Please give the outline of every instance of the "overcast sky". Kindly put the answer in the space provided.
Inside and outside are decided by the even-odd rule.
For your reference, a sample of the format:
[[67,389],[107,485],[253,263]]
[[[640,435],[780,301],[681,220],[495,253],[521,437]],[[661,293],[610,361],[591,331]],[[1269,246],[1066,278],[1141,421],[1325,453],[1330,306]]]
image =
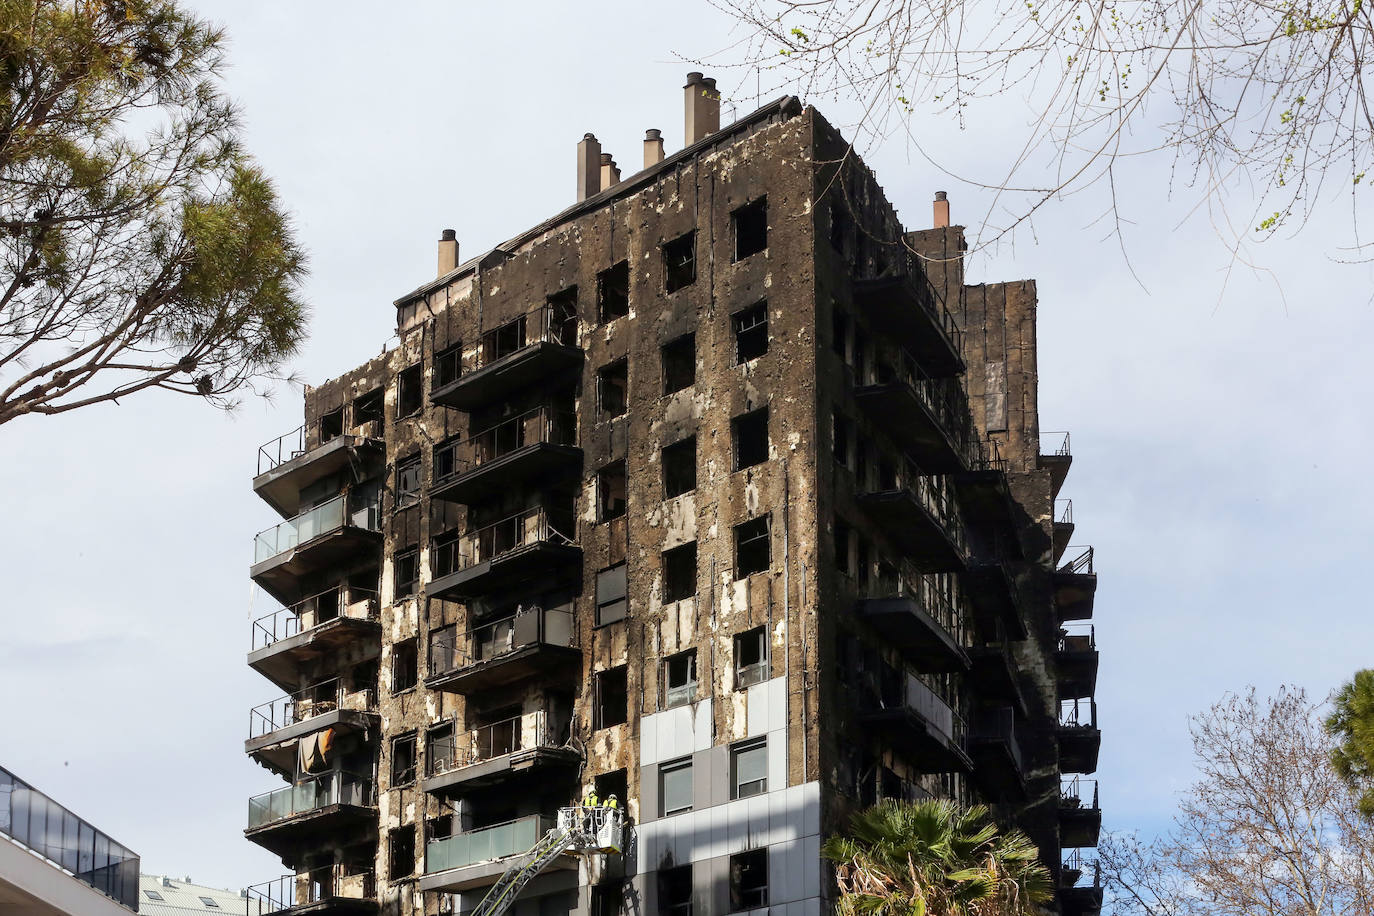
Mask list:
[[[1227,255],[1205,220],[1164,194],[1168,162],[1142,163],[1120,177],[1137,284],[1087,198],[1052,206],[1016,241],[972,260],[971,280],[1038,279],[1042,429],[1071,429],[1075,463],[1063,495],[1073,499],[1079,542],[1097,546],[1102,799],[1109,828],[1156,830],[1190,776],[1186,717],[1233,689],[1296,684],[1322,696],[1374,659],[1367,591],[1373,502],[1362,460],[1374,451],[1370,423],[1371,269],[1334,263],[1350,214],[1349,202],[1329,205],[1302,237],[1258,249],[1276,279],[1237,274],[1221,296]],[[1,531],[0,762],[142,854],[144,869],[234,889],[278,876],[280,861],[242,839],[248,797],[281,783],[242,754],[249,709],[278,692],[245,665],[250,618],[274,607],[247,579],[252,536],[276,517],[250,490],[257,446],[300,425],[301,393],[283,388],[271,403],[250,399],[231,417],[170,395],[150,394],[56,418],[29,418],[0,427],[0,470],[8,492]],[[645,128],[662,128],[670,152],[681,147],[683,61],[727,45],[726,23],[705,3],[396,4],[203,0],[189,4],[227,27],[232,39],[227,85],[246,111],[247,145],[273,177],[311,255],[312,338],[295,368],[312,384],[339,375],[383,349],[394,332],[393,299],[433,276],[439,230],[454,227],[467,258],[529,227],[573,202],[575,142],[589,130],[633,172]],[[928,227],[934,190],[949,190],[955,222],[977,226],[988,198],[947,178],[896,142],[866,155],[909,228]],[[1025,105],[1010,96],[1001,111],[972,120],[962,133],[936,121],[918,125],[923,144],[963,170],[992,174]],[[841,101],[814,100],[837,125],[853,119]]]

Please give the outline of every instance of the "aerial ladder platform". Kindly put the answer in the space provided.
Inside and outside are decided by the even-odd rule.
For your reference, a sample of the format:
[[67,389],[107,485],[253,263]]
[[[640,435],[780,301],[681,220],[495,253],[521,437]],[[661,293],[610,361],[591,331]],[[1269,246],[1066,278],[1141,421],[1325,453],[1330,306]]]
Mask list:
[[569,853],[581,856],[621,854],[624,840],[624,811],[618,808],[577,806],[559,809],[555,827],[538,840],[533,847],[511,864],[472,912],[472,916],[503,916],[514,904],[522,890],[536,877],[548,868],[561,856]]

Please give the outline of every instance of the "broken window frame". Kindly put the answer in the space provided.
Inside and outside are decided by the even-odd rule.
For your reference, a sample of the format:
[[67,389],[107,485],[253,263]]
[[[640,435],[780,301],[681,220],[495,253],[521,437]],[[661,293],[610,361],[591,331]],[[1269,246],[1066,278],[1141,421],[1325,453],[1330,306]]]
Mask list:
[[416,594],[419,576],[418,548],[413,547],[396,553],[393,558],[393,603]]
[[665,292],[670,294],[695,283],[697,277],[695,251],[695,237],[696,233],[695,229],[664,243],[661,247],[665,276]]
[[[738,580],[757,573],[766,572],[771,568],[771,531],[770,516],[766,514],[748,520],[734,526],[734,539],[735,579]],[[762,551],[761,564],[755,556],[757,551]]]
[[397,389],[396,414],[397,420],[419,414],[423,406],[423,385],[422,364],[418,362],[401,370],[397,375]]
[[[387,850],[388,878],[393,881],[413,876],[416,870],[415,842],[416,832],[415,824],[408,824],[389,830],[387,838]],[[409,855],[404,855],[408,845]]]
[[372,434],[377,437],[382,436],[385,423],[385,390],[379,387],[355,398],[353,402],[353,424],[355,428],[360,429],[371,422],[377,424],[377,428]]
[[[736,634],[733,639],[733,652],[735,683],[735,690],[741,690],[768,680],[771,673],[767,627],[759,626]],[[754,647],[751,654],[757,654],[757,659],[745,663],[746,651],[750,646]]]
[[663,686],[662,708],[666,710],[695,702],[699,687],[696,649],[692,648],[673,654],[662,660]]
[[671,603],[695,597],[697,593],[697,541],[692,541],[661,552],[661,560],[663,579],[663,603]]
[[393,643],[391,662],[391,694],[396,695],[415,689],[419,684],[418,643],[416,637]]
[[672,499],[695,490],[697,485],[697,449],[696,436],[692,435],[662,448],[660,457],[662,469],[664,499]]
[[[764,195],[737,208],[731,214],[731,222],[733,241],[732,261],[738,262],[760,253],[767,252],[768,245],[767,196]],[[761,232],[762,244],[758,244],[752,235]],[[761,218],[761,227],[753,222]],[[746,247],[746,238],[750,243]]]
[[853,421],[838,410],[833,410],[832,415],[832,455],[836,464],[841,467],[852,470],[851,443],[853,439]]
[[[629,718],[628,677],[628,665],[621,665],[596,672],[594,676],[594,684],[596,705],[594,711],[594,729],[598,730],[627,723]],[[607,715],[608,706],[614,704],[613,715]]]
[[628,482],[626,461],[622,459],[608,464],[598,471],[596,481],[598,520],[603,523],[626,516],[628,503]]
[[[729,913],[735,913],[768,907],[769,894],[768,879],[769,874],[768,847],[764,846],[740,852],[730,856],[728,873]],[[747,885],[743,882],[747,873],[750,881]]]
[[344,435],[344,409],[342,406],[334,410],[324,414],[319,419],[319,443],[324,444]]
[[457,381],[463,373],[462,358],[462,343],[458,342],[434,354],[431,372],[431,389],[437,389]]
[[670,395],[692,386],[695,382],[695,367],[696,359],[695,332],[689,332],[663,344],[660,349],[664,395]]
[[629,291],[630,281],[629,260],[623,260],[597,274],[597,303],[599,323],[604,324],[629,315],[630,310],[630,298]]
[[[613,418],[625,415],[628,409],[628,359],[622,358],[602,366],[597,372],[597,398],[599,415],[603,418]],[[616,387],[608,387],[608,381],[619,378],[618,394],[608,398],[608,393],[617,391]]]
[[390,762],[391,784],[392,788],[413,784],[417,776],[418,766],[418,737],[415,731],[391,738],[391,757]]
[[[733,470],[738,471],[766,463],[768,459],[768,406],[734,417],[731,422]],[[762,434],[762,442],[754,441],[761,428]],[[752,447],[746,452],[740,446],[746,444]],[[754,449],[761,444],[763,449],[757,453]]]
[[769,349],[767,301],[763,300],[736,312],[730,317],[735,340],[736,364],[741,365],[765,355]]
[[396,509],[405,508],[419,503],[422,484],[422,456],[417,452],[396,461]]

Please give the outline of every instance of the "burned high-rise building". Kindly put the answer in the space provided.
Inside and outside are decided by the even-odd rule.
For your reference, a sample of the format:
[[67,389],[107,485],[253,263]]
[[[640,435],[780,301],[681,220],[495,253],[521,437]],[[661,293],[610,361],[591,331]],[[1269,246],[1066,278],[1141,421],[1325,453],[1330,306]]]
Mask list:
[[[1079,849],[1095,846],[1101,818],[1092,781],[1098,754],[1092,551],[1069,547],[1073,519],[1055,506],[1071,461],[1067,436],[1039,429],[1035,282],[966,285],[963,234],[938,194],[933,229],[905,229],[869,171],[819,113],[785,97],[721,129],[713,81],[688,75],[684,149],[665,157],[659,131],[648,131],[642,169],[626,176],[590,133],[576,146],[576,204],[496,248],[464,261],[451,230],[439,241],[438,275],[396,301],[398,345],[347,374],[307,391],[304,427],[263,449],[254,488],[286,521],[258,536],[252,578],[284,608],[254,623],[250,664],[289,695],[254,711],[246,750],[280,779],[280,788],[250,800],[248,838],[279,855],[292,873],[249,895],[252,912],[337,909],[415,916],[473,911],[494,884],[520,916],[718,916],[752,909],[817,915],[834,892],[818,848],[856,810],[880,799],[942,796],[989,803],[1001,822],[1026,829],[1059,881],[1063,914],[1094,913],[1102,895]],[[589,793],[618,802],[615,841],[576,839],[567,817]]]

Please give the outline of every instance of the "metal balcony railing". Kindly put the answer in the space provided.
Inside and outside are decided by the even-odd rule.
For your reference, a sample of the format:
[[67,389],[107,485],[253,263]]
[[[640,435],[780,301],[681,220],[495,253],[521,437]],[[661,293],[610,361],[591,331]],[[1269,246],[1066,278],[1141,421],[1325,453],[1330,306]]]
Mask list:
[[516,614],[474,628],[464,637],[460,637],[455,629],[437,633],[430,646],[430,676],[445,674],[513,652],[528,645],[541,644],[557,646],[571,646],[573,637],[572,612],[563,608],[546,609],[533,607],[519,610]]
[[1074,524],[1072,499],[1057,499],[1054,503],[1054,522],[1057,524]]
[[254,829],[333,805],[348,805],[366,807],[375,805],[375,785],[369,777],[334,771],[305,779],[297,783],[249,798],[248,829]]
[[877,365],[878,383],[901,382],[910,387],[954,443],[958,451],[968,460],[976,438],[973,433],[972,417],[965,392],[957,379],[933,379],[921,369],[917,360],[903,347],[894,347],[896,359],[891,361],[880,361]]
[[903,490],[911,494],[916,500],[938,523],[961,553],[967,553],[967,538],[965,526],[959,512],[954,489],[947,477],[925,475],[915,463],[904,459],[895,477],[878,481],[877,492]]
[[1097,780],[1075,775],[1071,778],[1061,780],[1059,804],[1062,809],[1096,811],[1100,808]]
[[521,415],[501,422],[465,440],[436,446],[434,454],[433,475],[435,484],[440,484],[489,462],[534,444],[543,443],[552,445],[571,446],[576,444],[576,415],[571,412],[554,410],[548,407],[538,407]]
[[913,711],[935,727],[958,748],[965,749],[968,730],[966,717],[921,676],[881,662],[862,679],[861,698],[870,710],[906,709]]
[[[1100,870],[1099,860],[1084,856],[1081,849],[1075,848],[1065,853],[1061,875],[1061,886],[1066,887],[1088,887],[1097,888],[1101,887]],[[1087,880],[1091,874],[1091,881]]]
[[250,710],[250,740],[327,713],[342,709],[363,712],[374,711],[378,702],[375,689],[346,690],[340,678],[334,678],[257,706]]
[[528,851],[541,838],[556,827],[556,818],[541,815],[534,815],[427,842],[424,871],[432,873],[521,854]]
[[959,594],[952,601],[941,586],[941,576],[934,574],[922,574],[916,571],[908,560],[895,566],[885,563],[880,564],[878,574],[860,590],[863,598],[878,599],[898,597],[911,599],[950,635],[959,646],[966,648],[971,644],[971,628],[969,612],[963,595]]
[[1095,698],[1064,700],[1060,702],[1059,723],[1060,727],[1073,728],[1096,729],[1098,725]]
[[0,833],[30,852],[132,910],[138,910],[140,857],[65,807],[0,766]]
[[245,916],[265,916],[338,898],[362,900],[374,899],[376,895],[375,875],[373,869],[334,865],[318,868],[302,874],[287,874],[273,880],[248,887],[245,892],[246,910]]
[[1090,547],[1069,547],[1065,553],[1066,557],[1072,554],[1072,558],[1061,564],[1057,571],[1063,573],[1094,575],[1094,548]]
[[969,468],[973,471],[1000,471],[1005,472],[1008,468],[1008,461],[1002,456],[999,442],[993,438],[979,439],[975,437],[970,440]]
[[1015,711],[1010,707],[1002,707],[997,709],[983,710],[974,719],[974,735],[979,738],[998,740],[1005,743],[1017,767],[1023,771],[1025,769],[1021,744],[1015,725],[1016,720]]
[[576,310],[568,305],[546,303],[482,334],[477,349],[463,359],[462,374],[476,371],[518,351],[542,342],[546,342],[574,348],[578,346],[578,320]]
[[1084,623],[1075,623],[1061,625],[1058,640],[1058,651],[1070,653],[1096,651],[1095,628],[1092,624]]
[[527,750],[561,745],[567,722],[557,726],[547,711],[539,710],[455,734],[451,743],[445,746],[432,748],[428,763],[430,776],[438,775],[468,766]]
[[379,596],[376,590],[356,586],[342,585],[324,591],[257,619],[252,624],[251,651],[259,650],[338,618],[365,620],[378,620],[380,612]]
[[380,520],[379,502],[375,495],[361,500],[350,500],[348,493],[338,496],[258,534],[255,539],[255,562],[262,562],[316,538],[348,526],[374,531],[379,530]]
[[905,250],[906,272],[917,289],[919,302],[924,309],[934,320],[951,342],[956,353],[963,353],[962,340],[963,334],[952,314],[933,294],[931,284],[919,259],[912,251]]
[[306,427],[303,425],[259,447],[257,458],[257,474],[260,475],[305,454],[306,450]]
[[1066,431],[1042,431],[1039,436],[1039,452],[1040,456],[1071,457],[1070,433]]
[[572,520],[556,525],[550,519],[549,513],[541,506],[508,517],[450,540],[435,539],[431,553],[431,561],[434,577],[438,578],[496,558],[513,551],[541,543],[574,544],[574,540],[564,532],[573,530]]

